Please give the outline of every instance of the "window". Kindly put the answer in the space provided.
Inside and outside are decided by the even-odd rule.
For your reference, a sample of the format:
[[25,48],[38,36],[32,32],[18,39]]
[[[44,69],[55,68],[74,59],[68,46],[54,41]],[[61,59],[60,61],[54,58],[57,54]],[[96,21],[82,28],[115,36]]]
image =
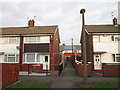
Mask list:
[[116,62],[120,62],[120,54],[116,54]]
[[48,36],[42,36],[40,39],[41,43],[49,43],[50,39],[50,37]]
[[39,63],[40,61],[40,55],[37,53],[27,53],[25,54],[24,55],[24,63]]
[[35,62],[35,54],[27,54],[27,62]]
[[48,56],[45,56],[45,62],[48,62]]
[[40,37],[25,37],[25,43],[40,43]]
[[112,35],[111,38],[112,41],[120,41],[120,35]]
[[9,55],[5,55],[4,58],[4,62],[18,62],[19,60],[19,56],[15,54],[7,54]]
[[16,39],[17,41],[16,37],[10,37],[9,39],[9,43],[16,43]]
[[93,41],[95,42],[99,42],[100,40],[100,36],[96,36],[98,35],[94,36],[93,37]]
[[120,62],[120,54],[113,54],[114,62]]
[[38,36],[40,37],[36,36],[38,37],[25,37],[25,43],[49,43],[50,39],[50,37],[48,36],[40,36],[42,37]]
[[[9,37],[8,39],[8,43],[19,43],[20,42],[20,38],[16,37]],[[7,41],[6,40],[6,42],[7,42]]]

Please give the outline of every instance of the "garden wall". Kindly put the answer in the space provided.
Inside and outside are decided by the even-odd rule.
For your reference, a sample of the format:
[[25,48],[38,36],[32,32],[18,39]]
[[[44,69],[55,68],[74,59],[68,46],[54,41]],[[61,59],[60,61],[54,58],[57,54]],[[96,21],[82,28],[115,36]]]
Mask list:
[[120,63],[116,62],[118,63],[102,63],[103,75],[104,76],[120,76],[120,69],[119,71],[120,67]]
[[[72,64],[79,76],[83,76],[84,70],[83,63],[81,61],[75,60],[75,56],[72,56],[71,59]],[[91,62],[87,62],[87,76],[92,76],[92,63]]]

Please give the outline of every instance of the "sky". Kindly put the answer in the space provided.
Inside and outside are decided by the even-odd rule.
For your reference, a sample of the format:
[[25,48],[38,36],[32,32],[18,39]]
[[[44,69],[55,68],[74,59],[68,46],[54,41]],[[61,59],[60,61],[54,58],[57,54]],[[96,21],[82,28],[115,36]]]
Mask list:
[[[117,17],[118,19],[118,3],[120,0],[78,0],[1,0],[0,3],[0,27],[22,27],[27,26],[28,20],[31,19],[33,19],[35,15],[35,25],[38,26],[54,25],[58,25],[59,27],[59,31],[61,44],[65,43],[67,45],[72,43],[72,37],[73,39],[73,43],[78,45],[79,44],[80,44],[81,29],[82,25],[82,14],[81,16],[80,11],[83,7],[84,8],[86,9],[85,16],[85,24],[87,25],[111,24],[112,24],[112,21],[113,17]],[[29,19],[28,18],[29,16]]]

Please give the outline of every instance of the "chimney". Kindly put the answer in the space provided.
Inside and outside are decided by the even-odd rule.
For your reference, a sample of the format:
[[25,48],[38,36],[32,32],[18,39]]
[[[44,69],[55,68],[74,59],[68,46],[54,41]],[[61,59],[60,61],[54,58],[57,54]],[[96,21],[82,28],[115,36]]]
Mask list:
[[113,20],[113,25],[116,26],[117,26],[117,18],[115,16]]
[[28,26],[29,28],[34,27],[34,25],[35,21],[33,19],[28,21]]

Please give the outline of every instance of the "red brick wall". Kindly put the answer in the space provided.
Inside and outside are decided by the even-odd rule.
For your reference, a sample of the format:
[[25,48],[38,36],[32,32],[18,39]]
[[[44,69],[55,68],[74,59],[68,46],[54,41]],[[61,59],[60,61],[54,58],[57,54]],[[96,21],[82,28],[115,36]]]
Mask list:
[[[84,71],[83,64],[82,63],[78,64],[75,62],[75,56],[72,56],[71,59],[72,64],[78,74],[78,75],[83,76],[83,69]],[[93,64],[89,63],[87,65],[87,74],[88,76],[92,76],[92,65]]]
[[[86,56],[87,62],[92,62],[92,64],[94,63],[93,54],[93,35],[91,34],[88,35],[87,32],[85,36],[86,38],[86,42],[85,40],[86,44]],[[81,47],[82,51],[81,49],[82,53],[82,60],[83,58],[83,51],[84,53],[83,44],[83,39],[82,41],[83,37],[83,32],[82,30],[81,41]],[[92,65],[92,70],[94,70],[94,66]]]
[[58,70],[59,69],[59,65],[61,62],[61,54],[54,54],[54,60],[55,70]]
[[120,69],[119,71],[120,67],[120,63],[102,63],[103,75],[104,76],[120,76]]
[[[75,64],[75,69],[78,74],[78,75],[83,76],[83,70],[84,72],[83,65],[82,63],[79,64]],[[87,76],[92,76],[92,66],[90,62],[88,65],[87,63]]]
[[[43,70],[43,65],[41,64],[38,65],[40,66],[35,66],[31,64],[30,66],[29,64],[29,69],[30,71],[34,71]],[[21,66],[21,70],[24,71],[28,71],[28,64],[22,64]],[[36,67],[36,70],[34,70],[34,67]]]
[[[2,69],[0,69],[1,70],[3,71],[0,71],[1,75],[0,73],[0,81],[1,79],[0,84],[1,85],[2,85],[2,88],[3,87],[9,84],[18,80],[19,78],[19,74],[20,68],[19,70],[20,65],[15,63],[0,63],[0,67],[2,67]],[[0,87],[1,87],[1,86],[0,86]]]
[[60,41],[59,36],[59,31],[57,30],[55,34],[53,36],[53,40],[50,40],[50,70],[55,70],[55,65],[54,54],[59,53],[59,45]]

